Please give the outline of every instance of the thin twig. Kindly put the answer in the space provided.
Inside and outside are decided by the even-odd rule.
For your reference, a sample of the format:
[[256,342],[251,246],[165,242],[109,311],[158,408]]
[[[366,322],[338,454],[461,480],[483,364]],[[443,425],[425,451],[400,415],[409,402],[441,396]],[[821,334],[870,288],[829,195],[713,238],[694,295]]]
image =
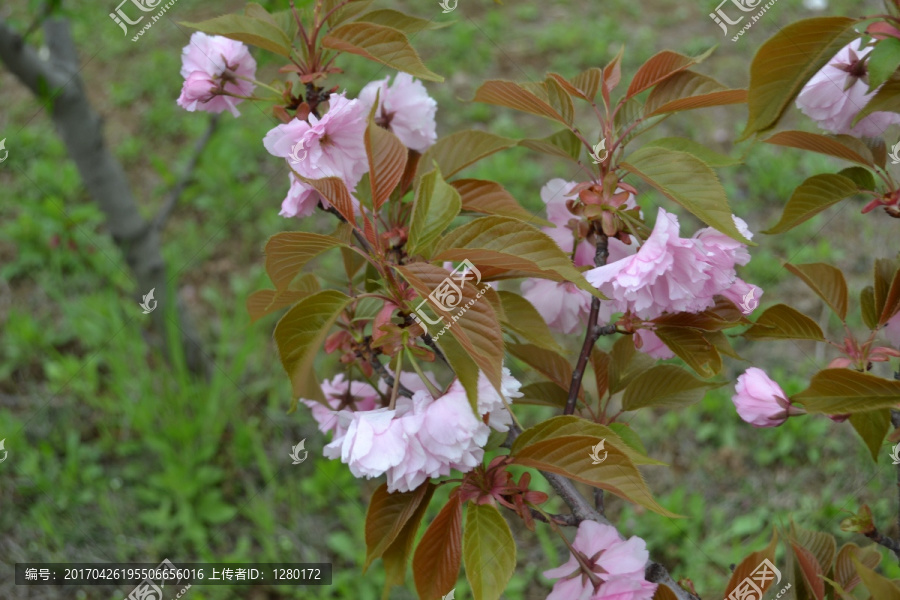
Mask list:
[[194,172],[201,156],[217,128],[220,121],[220,115],[216,114],[211,116],[207,130],[196,142],[191,156],[181,176],[171,191],[166,201],[153,220],[153,227],[159,230],[163,228],[184,191],[193,179]]
[[[361,358],[370,364],[389,388],[395,388],[395,378],[388,372],[386,368],[378,359],[374,351],[371,347],[371,338],[367,337],[364,342],[364,351],[358,349],[356,353]],[[396,382],[398,394],[410,398],[413,396],[413,392],[400,383],[398,377]]]
[[[424,342],[435,354],[439,358],[448,366],[450,366],[449,362],[432,337],[423,326],[423,333],[421,336]],[[404,323],[408,328],[414,321],[410,314],[402,314],[404,321]]]
[[[351,224],[351,230],[357,240],[363,248],[369,255],[373,255],[372,249],[365,237],[360,233],[356,227]],[[328,208],[323,208],[320,203],[319,207],[326,212],[335,215],[341,222],[347,223],[347,219],[333,206],[329,206]]]
[[876,529],[869,533],[865,533],[866,537],[867,537],[878,544],[892,551],[900,561],[900,542],[882,534]]

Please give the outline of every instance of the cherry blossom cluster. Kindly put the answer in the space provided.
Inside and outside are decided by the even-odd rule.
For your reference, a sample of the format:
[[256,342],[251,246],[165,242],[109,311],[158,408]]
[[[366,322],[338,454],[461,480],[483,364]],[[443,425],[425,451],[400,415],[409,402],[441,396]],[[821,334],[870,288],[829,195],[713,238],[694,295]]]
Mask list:
[[[330,408],[314,400],[300,399],[311,409],[322,433],[333,432],[333,438],[323,451],[324,456],[346,463],[354,476],[370,478],[387,475],[388,491],[412,491],[430,478],[449,475],[452,468],[464,473],[481,465],[490,429],[502,432],[508,431],[512,418],[506,404],[521,396],[521,384],[504,368],[501,396],[484,375],[480,374],[478,386],[478,417],[474,414],[465,391],[459,381],[455,380],[442,395],[434,397],[417,373],[401,373],[399,382],[414,393],[412,398],[398,396],[394,408],[381,406],[381,399],[388,389],[382,382],[378,391],[367,383],[345,381],[342,375],[323,382],[322,389]],[[429,373],[430,384],[437,385]]]

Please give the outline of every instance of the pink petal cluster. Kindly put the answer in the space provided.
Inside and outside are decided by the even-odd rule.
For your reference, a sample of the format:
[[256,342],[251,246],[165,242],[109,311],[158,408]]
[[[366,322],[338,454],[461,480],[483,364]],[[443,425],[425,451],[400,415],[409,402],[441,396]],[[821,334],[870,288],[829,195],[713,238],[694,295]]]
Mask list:
[[[492,427],[499,431],[507,431],[512,419],[498,394],[484,376],[480,374],[478,406],[480,416],[487,415],[487,423],[473,412],[464,389],[457,380],[441,397],[433,398],[415,374],[403,373],[400,381],[414,393],[412,398],[399,397],[394,408],[374,408],[378,400],[371,394],[376,391],[366,384],[350,385],[351,395],[358,400],[357,409],[330,410],[321,404],[306,400],[301,400],[311,407],[322,431],[334,431],[334,437],[322,452],[328,458],[340,458],[356,477],[371,478],[386,474],[389,491],[411,491],[430,478],[449,475],[452,468],[466,473],[481,463],[483,458],[483,448]],[[342,378],[337,377],[322,387],[331,406],[336,409],[348,387]],[[519,391],[521,384],[504,369],[502,387],[508,402],[522,395]]]
[[[330,95],[329,110],[320,118],[310,114],[307,121],[295,119],[285,124],[278,125],[267,133],[263,141],[265,147],[270,154],[284,158],[295,172],[306,178],[317,179],[332,176],[341,178],[352,192],[368,169],[368,163],[364,142],[366,123],[365,107],[357,100],[348,100],[343,93]],[[287,217],[303,217],[312,214],[319,200],[325,201],[313,188],[290,173],[291,188],[282,204],[281,215]]]
[[784,423],[790,415],[801,414],[802,410],[792,406],[783,390],[762,369],[751,367],[737,379],[735,394],[732,399],[738,413],[742,420],[756,427],[777,427]]
[[[584,328],[589,315],[592,296],[571,283],[532,278],[524,281],[521,286],[522,295],[533,305],[551,329],[562,333],[571,334]],[[595,247],[582,238],[575,249],[575,233],[569,226],[570,221],[577,218],[566,208],[566,201],[572,197],[572,189],[578,184],[557,178],[548,182],[541,190],[541,197],[546,206],[547,218],[557,227],[546,227],[541,230],[552,238],[566,254],[572,254],[574,249],[574,265],[579,266],[594,265]],[[617,239],[609,239],[610,259],[616,260],[629,254],[629,247]],[[601,305],[600,322],[606,323],[614,311],[613,307],[605,303]],[[632,195],[626,202],[628,209],[637,206]]]
[[[665,313],[700,312],[714,305],[714,295],[729,293],[733,295],[748,285],[736,276],[735,264],[745,264],[750,259],[745,246],[710,228],[702,229],[692,238],[680,238],[678,218],[660,208],[655,226],[650,236],[636,253],[586,272],[585,278],[607,296],[620,312],[628,311],[645,320],[653,319]],[[735,217],[735,222],[746,231],[746,225]]]
[[183,48],[181,75],[185,80],[181,94],[177,101],[178,105],[192,112],[198,110],[214,113],[220,113],[228,109],[236,118],[240,114],[236,107],[244,99],[213,93],[224,83],[223,91],[242,96],[250,96],[255,88],[255,83],[240,78],[254,79],[257,65],[245,44],[225,37],[196,32],[191,37],[189,44]]
[[564,565],[544,572],[545,577],[558,579],[546,600],[651,600],[657,588],[656,584],[646,581],[644,575],[649,556],[644,539],[634,536],[625,541],[614,527],[585,519],[579,526],[572,547],[580,553],[599,581],[599,585],[595,587],[588,577],[581,572],[581,567],[575,556],[570,552],[570,558]]
[[809,81],[797,97],[797,106],[805,114],[814,120],[823,130],[837,134],[848,134],[856,136],[876,137],[882,135],[890,124],[900,123],[900,115],[890,112],[875,112],[861,120],[856,126],[852,126],[853,119],[868,103],[878,90],[868,93],[868,78],[865,74],[866,66],[860,62],[872,51],[872,46],[862,49],[862,40],[858,38],[843,48],[815,75]]
[[392,85],[388,86],[389,76],[382,80],[369,83],[360,92],[359,99],[365,107],[367,114],[378,98],[379,106],[375,113],[376,122],[385,127],[397,136],[405,146],[421,153],[435,143],[437,137],[435,116],[437,105],[436,101],[429,96],[423,84],[406,73],[397,73]]

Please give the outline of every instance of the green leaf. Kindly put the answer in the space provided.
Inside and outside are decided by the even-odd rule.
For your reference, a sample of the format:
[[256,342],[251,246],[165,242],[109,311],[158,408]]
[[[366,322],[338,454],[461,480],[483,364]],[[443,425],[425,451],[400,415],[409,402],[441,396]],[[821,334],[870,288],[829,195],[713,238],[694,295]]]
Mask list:
[[598,440],[602,439],[622,452],[636,465],[662,465],[666,464],[648,457],[639,442],[639,449],[621,437],[612,426],[606,426],[572,415],[563,415],[554,417],[527,429],[517,438],[511,449],[511,453],[515,454],[521,449],[530,444],[554,438],[570,436],[587,436],[595,438],[594,443]]
[[817,413],[833,414],[855,413],[894,407],[900,400],[900,381],[887,380],[868,374],[846,369],[826,369],[817,373],[812,379],[808,388],[792,397],[792,401],[799,402],[808,412]]
[[382,484],[376,489],[371,498],[367,513],[365,525],[365,535],[367,550],[363,573],[367,569],[373,560],[382,556],[384,552],[395,540],[409,520],[415,513],[426,496],[427,491],[431,486],[430,482],[410,492],[399,492],[391,493],[387,491],[387,484]]
[[466,348],[451,335],[449,336],[445,334],[438,340],[439,346],[447,359],[450,367],[465,390],[474,414],[479,414],[478,407],[480,368]]
[[564,352],[554,338],[552,333],[540,314],[530,302],[518,294],[506,291],[499,291],[498,294],[502,303],[504,317],[501,321],[507,330],[520,336],[526,340],[540,347],[560,353]]
[[845,46],[860,35],[853,29],[858,20],[841,17],[826,17],[803,20],[788,25],[762,45],[754,57],[751,68],[748,102],[749,113],[748,122],[741,139],[745,139],[755,133],[774,127],[806,83],[816,73]]
[[603,297],[601,293],[589,283],[573,265],[569,257],[562,251],[554,240],[541,231],[519,220],[497,216],[489,216],[476,219],[455,229],[442,238],[435,249],[434,261],[459,260],[468,259],[477,266],[483,265],[526,272],[538,277],[560,281],[568,281],[597,297]]
[[396,585],[402,585],[405,581],[406,569],[419,526],[424,516],[436,488],[430,481],[420,486],[425,488],[424,498],[418,504],[412,515],[406,522],[391,544],[385,549],[381,557],[384,564],[385,574],[385,588],[382,596],[383,600],[387,600],[391,586]]
[[851,414],[849,420],[854,429],[859,435],[868,448],[873,459],[877,463],[879,453],[890,425],[890,409],[885,408],[883,409]]
[[407,246],[407,251],[409,255],[426,253],[458,214],[461,207],[461,201],[458,192],[444,181],[439,171],[435,170],[430,172],[419,180],[413,206]]
[[856,184],[859,190],[874,190],[876,184],[874,176],[868,169],[861,167],[849,167],[842,170],[837,174],[849,178]]
[[302,232],[281,232],[270,237],[265,246],[266,264],[266,270],[271,280],[278,290],[285,290],[308,262],[323,252],[336,247],[348,247],[340,240],[331,236]]
[[778,304],[767,309],[743,336],[749,339],[805,339],[817,341],[825,341],[824,335],[820,327],[814,320],[791,307],[783,304]]
[[571,113],[565,115],[560,112],[566,112],[571,105],[571,98],[565,109],[560,106],[554,107],[546,85],[542,83],[536,84],[526,87],[515,82],[506,80],[488,80],[477,89],[472,102],[479,102],[501,106],[541,116],[568,125],[571,121]]
[[[646,455],[647,451],[640,438],[633,428],[626,423],[615,422],[609,424],[609,428],[616,432],[623,441],[634,451],[642,455]],[[636,464],[640,464],[636,460]]]
[[421,600],[440,600],[443,595],[454,589],[460,568],[462,549],[462,507],[457,490],[441,510],[426,530],[416,549],[413,559],[413,569],[416,588]]
[[846,317],[848,305],[848,290],[846,281],[841,270],[823,263],[811,263],[813,264],[797,265],[786,264],[785,268],[798,277],[812,289],[840,318],[842,322],[846,322]]
[[[529,365],[552,382],[568,393],[571,384],[572,368],[568,360],[556,352],[530,344],[509,344],[507,348],[510,354]],[[583,397],[583,387],[579,391],[579,397]]]
[[357,21],[372,23],[392,28],[400,31],[407,35],[414,34],[427,30],[439,29],[450,26],[452,22],[442,22],[417,18],[395,10],[389,9],[379,9],[364,14],[357,18]]
[[900,40],[893,37],[887,37],[877,42],[869,57],[867,63],[869,86],[869,93],[875,91],[879,86],[887,81],[900,66]]
[[463,540],[463,554],[466,574],[475,600],[499,600],[515,570],[516,562],[516,545],[508,524],[496,508],[491,505],[482,505],[470,503],[467,509],[465,529]]
[[576,161],[578,160],[584,147],[579,138],[570,129],[562,129],[544,138],[534,139],[523,139],[518,142],[519,145],[547,154]]
[[871,151],[866,144],[858,139],[848,135],[825,135],[800,131],[782,131],[764,140],[766,143],[816,152],[856,163],[870,167],[874,167],[874,158]]
[[256,18],[252,16],[235,14],[228,14],[204,21],[195,23],[187,22],[180,22],[180,24],[209,34],[219,35],[270,51],[285,57],[290,57],[291,51],[291,41],[280,27],[273,20]]
[[864,322],[869,329],[873,330],[878,327],[878,316],[875,309],[875,298],[873,286],[867,286],[861,290],[860,297],[860,301],[862,317]]
[[827,208],[857,193],[859,186],[851,179],[839,174],[820,174],[809,178],[796,188],[786,206],[779,222],[774,226],[763,233],[770,234],[777,234],[790,230],[813,217]]
[[533,214],[521,206],[509,192],[501,185],[492,181],[475,179],[458,179],[449,184],[456,189],[460,196],[463,211],[467,211],[513,218],[541,226],[553,226],[553,224]]
[[741,163],[741,160],[716,152],[697,142],[685,138],[673,137],[656,139],[643,145],[645,146],[658,147],[681,152],[685,152],[696,157],[710,166],[715,168],[733,166]]
[[516,145],[516,141],[486,132],[474,130],[464,130],[441,138],[422,155],[419,164],[416,177],[421,177],[427,171],[433,168],[432,161],[436,161],[441,172],[445,178],[451,177],[466,167],[486,157],[499,151]]
[[284,290],[280,292],[276,290],[258,290],[250,295],[246,301],[246,306],[252,322],[256,321],[269,314],[293,304],[309,295],[311,292],[307,291],[291,290]]
[[713,78],[689,71],[683,71],[676,74],[657,85],[651,92],[643,109],[645,117],[650,117],[663,114],[713,106],[742,103],[747,102],[747,91],[739,89],[729,89]]
[[658,504],[653,498],[642,476],[623,449],[611,445],[605,446],[606,458],[600,463],[595,465],[590,457],[592,448],[597,444],[597,437],[573,435],[545,439],[527,444],[514,453],[514,463],[535,468],[544,471],[549,471],[608,491],[669,518],[678,516]]
[[662,406],[670,408],[684,406],[700,401],[708,390],[725,385],[700,380],[680,367],[673,365],[657,365],[637,376],[626,388],[622,401],[623,410],[632,411],[640,408]]
[[862,582],[872,597],[881,600],[900,600],[900,589],[890,580],[880,575],[873,570],[864,565],[854,556],[851,559]]
[[396,29],[372,23],[352,22],[332,29],[322,41],[322,45],[326,48],[355,54],[404,72],[424,80],[441,82],[444,78],[427,69],[403,33]]
[[711,377],[722,371],[722,360],[718,350],[718,346],[710,341],[707,336],[717,332],[704,332],[697,329],[682,327],[666,327],[656,327],[655,332],[657,336],[674,354],[680,358],[697,373],[703,377]]
[[555,407],[561,410],[566,406],[568,394],[565,389],[552,382],[539,382],[524,386],[519,390],[524,396],[515,400],[516,404],[524,404]]
[[736,228],[725,191],[712,169],[704,162],[691,154],[663,148],[649,146],[641,148],[627,157],[627,162],[622,163],[621,167],[636,175],[663,194],[683,207],[707,224],[738,241],[748,245],[756,245],[744,237]]
[[295,407],[298,398],[314,399],[324,402],[325,398],[317,381],[313,367],[315,359],[322,347],[331,327],[351,300],[347,295],[334,290],[324,290],[302,299],[279,320],[274,331],[274,337],[282,364],[292,382],[293,396],[292,411]]
[[624,389],[639,375],[645,372],[656,364],[656,360],[636,349],[630,336],[622,336],[616,341],[610,354],[611,359],[608,370],[609,388],[610,394],[614,394]]

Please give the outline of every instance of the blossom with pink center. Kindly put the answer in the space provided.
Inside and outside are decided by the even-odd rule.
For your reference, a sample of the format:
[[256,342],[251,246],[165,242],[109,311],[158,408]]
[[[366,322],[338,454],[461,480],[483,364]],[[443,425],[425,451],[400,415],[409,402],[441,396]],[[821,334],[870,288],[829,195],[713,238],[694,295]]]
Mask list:
[[437,141],[435,116],[437,105],[436,101],[429,96],[423,84],[406,73],[397,73],[392,85],[388,86],[389,76],[382,80],[369,83],[360,91],[359,100],[364,104],[366,115],[376,101],[376,95],[379,100],[379,106],[375,113],[376,122],[394,133],[402,143],[412,150],[423,152]]
[[756,427],[777,427],[784,423],[788,417],[803,413],[802,409],[793,406],[787,396],[777,383],[772,380],[762,369],[751,367],[737,379],[735,394],[732,399],[738,413],[742,420]]
[[[302,176],[313,180],[331,176],[341,178],[351,193],[369,168],[364,142],[364,134],[366,126],[364,106],[357,100],[348,100],[344,94],[331,94],[329,101],[329,110],[320,118],[310,114],[307,121],[294,119],[288,123],[278,125],[267,133],[263,141],[265,147],[270,154],[285,158],[292,170]],[[291,188],[282,205],[282,216],[307,216],[312,213],[319,201],[328,204],[312,187],[298,179],[291,173]],[[302,156],[302,160],[296,161],[297,156]],[[295,153],[295,148],[303,149]]]
[[868,93],[868,79],[867,66],[863,59],[873,50],[872,46],[862,48],[862,40],[858,38],[840,50],[803,88],[797,98],[797,106],[805,114],[817,122],[820,128],[831,133],[871,137],[881,136],[890,124],[900,123],[900,115],[892,112],[875,112],[862,119],[856,126],[852,126],[853,119],[868,103],[880,88]]
[[645,541],[635,536],[625,541],[614,527],[585,519],[579,526],[571,547],[582,555],[582,559],[592,571],[596,586],[589,578],[574,555],[570,552],[569,560],[561,566],[544,572],[545,577],[558,579],[546,600],[651,600],[658,586],[645,580],[644,573],[649,557]]
[[209,35],[202,32],[194,32],[191,37],[189,44],[183,48],[181,74],[185,81],[181,94],[177,101],[178,105],[192,112],[198,110],[214,113],[220,113],[227,109],[236,117],[240,115],[236,107],[244,99],[212,92],[220,89],[239,96],[251,96],[256,86],[251,80],[255,78],[257,64],[244,43],[221,36]]

